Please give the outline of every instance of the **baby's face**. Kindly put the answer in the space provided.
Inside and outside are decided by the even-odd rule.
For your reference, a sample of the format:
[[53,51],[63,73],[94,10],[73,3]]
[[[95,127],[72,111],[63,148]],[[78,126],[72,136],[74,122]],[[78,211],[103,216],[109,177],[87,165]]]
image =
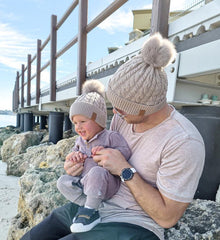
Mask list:
[[85,140],[89,140],[94,137],[97,133],[103,130],[104,129],[100,126],[94,121],[82,115],[75,115],[74,117],[73,115],[72,122],[73,122],[75,126],[75,130],[77,134],[78,134]]

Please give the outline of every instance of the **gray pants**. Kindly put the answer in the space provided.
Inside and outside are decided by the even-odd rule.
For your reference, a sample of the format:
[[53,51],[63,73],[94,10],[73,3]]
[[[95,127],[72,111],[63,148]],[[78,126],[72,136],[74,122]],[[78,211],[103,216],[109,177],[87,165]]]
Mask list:
[[[64,175],[59,178],[57,182],[57,186],[60,192],[69,200],[77,204],[81,205],[85,205],[96,209],[102,201],[110,198],[118,191],[120,184],[120,178],[111,174],[109,171],[104,168],[99,166],[94,162],[92,158],[87,158],[84,165],[84,169],[82,175],[78,177],[74,177],[69,175]],[[83,187],[83,190],[75,184],[80,181]]]

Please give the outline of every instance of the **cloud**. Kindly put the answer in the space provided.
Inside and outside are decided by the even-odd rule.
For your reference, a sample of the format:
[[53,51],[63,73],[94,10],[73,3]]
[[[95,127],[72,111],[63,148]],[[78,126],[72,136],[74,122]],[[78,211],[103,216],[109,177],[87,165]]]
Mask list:
[[[129,32],[132,27],[133,23],[133,15],[131,9],[130,11],[126,11],[122,10],[119,9],[119,10],[106,19],[105,21],[100,24],[99,25],[98,27],[103,30],[107,31],[108,33],[113,34],[117,32]],[[184,9],[184,8],[186,4],[186,0],[179,0],[177,1],[171,1],[170,10],[172,11],[177,10]],[[141,6],[143,7],[139,7],[139,9],[152,9],[152,4],[148,4],[146,5]]]
[[100,24],[99,25],[98,27],[103,30],[107,31],[108,33],[113,34],[116,32],[129,32],[129,29],[131,29],[133,24],[133,15],[131,11],[127,12],[119,9],[118,11],[113,14]]
[[32,39],[28,38],[15,30],[8,25],[9,24],[0,23],[0,53],[1,51],[0,59],[0,63],[6,66],[7,67],[20,70],[21,68],[21,64],[25,64],[26,66],[27,58],[27,54],[34,53],[35,55],[36,49],[36,43],[37,42]]
[[170,8],[171,11],[177,10],[181,10],[185,9],[186,1],[187,0],[179,0],[177,1],[171,1]]
[[148,5],[144,5],[141,9],[152,9],[152,4],[146,4]]

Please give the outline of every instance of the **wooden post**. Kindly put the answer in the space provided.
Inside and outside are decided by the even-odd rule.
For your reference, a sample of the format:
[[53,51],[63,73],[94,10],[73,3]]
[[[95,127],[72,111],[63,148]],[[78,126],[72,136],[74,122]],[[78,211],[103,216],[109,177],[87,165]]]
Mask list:
[[52,15],[51,18],[51,36],[50,34],[51,48],[50,65],[50,101],[56,101],[56,60],[57,42],[57,31],[56,27],[57,23],[57,17],[56,15]]
[[27,69],[27,106],[30,106],[31,100],[31,56],[32,55],[28,54]]
[[170,0],[153,0],[152,12],[151,23],[151,34],[155,33],[156,32],[160,32],[163,37],[167,38],[168,36],[168,24],[169,14],[170,4]]
[[23,109],[24,105],[24,64],[22,64],[21,75],[21,106]]
[[41,40],[38,39],[37,42],[37,58],[36,73],[36,104],[39,104],[40,94],[40,85],[41,69]]
[[86,79],[86,61],[87,41],[87,32],[86,32],[88,13],[88,0],[79,0],[79,21],[78,40],[78,58],[77,77],[77,95],[79,95],[81,94],[82,86]]

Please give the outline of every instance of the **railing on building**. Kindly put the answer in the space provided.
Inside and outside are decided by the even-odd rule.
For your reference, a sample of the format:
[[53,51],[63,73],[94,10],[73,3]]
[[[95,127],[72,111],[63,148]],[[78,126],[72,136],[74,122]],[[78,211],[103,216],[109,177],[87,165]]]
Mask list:
[[[169,22],[170,22],[182,16],[183,16],[188,13],[200,7],[201,7],[207,3],[211,1],[212,0],[188,0],[188,2],[187,0],[181,10],[177,11],[175,15],[174,13],[171,17],[170,15]],[[176,0],[173,0],[170,2],[174,1]]]
[[[31,107],[33,104],[33,99],[35,99],[35,105],[39,104],[40,98],[42,95],[49,94],[49,101],[56,101],[56,91],[57,87],[56,76],[56,67],[57,59],[77,43],[78,43],[77,79],[76,83],[77,87],[77,94],[80,94],[82,84],[86,78],[86,60],[87,38],[87,34],[129,0],[115,0],[103,11],[89,23],[87,23],[88,5],[88,0],[74,0],[61,19],[57,22],[57,16],[53,15],[51,17],[51,30],[49,35],[44,42],[38,39],[37,42],[37,52],[33,57],[28,53],[27,60],[27,65],[22,64],[21,68],[21,72],[17,72],[13,95],[13,111],[17,112],[19,108]],[[151,28],[151,32],[160,31],[164,36],[168,37],[168,23],[170,0],[153,0]],[[79,25],[78,33],[61,49],[57,50],[57,33],[60,28],[77,6],[78,6],[78,27]],[[50,65],[50,85],[48,89],[42,89],[41,82],[41,73]],[[50,42],[50,59],[43,65],[41,65],[41,61],[42,53],[49,44]],[[195,0],[191,3],[190,8],[196,5],[202,4],[208,0]],[[31,86],[35,78],[36,80],[36,86],[35,93],[31,93]],[[32,74],[31,72],[32,68],[32,64],[36,59],[36,73]],[[25,79],[25,74],[26,76],[26,82]]]
[[[75,0],[67,10],[58,23],[57,20],[57,16],[53,15],[51,17],[51,31],[46,40],[42,44],[41,40],[37,40],[37,53],[32,57],[29,53],[27,57],[27,64],[26,68],[22,63],[21,69],[21,73],[17,72],[13,95],[13,111],[16,112],[19,108],[30,107],[31,105],[31,81],[36,78],[36,89],[35,104],[39,104],[39,99],[42,94],[41,89],[41,72],[49,66],[50,66],[50,87],[49,89],[50,101],[56,101],[56,62],[58,58],[78,42],[77,82],[77,94],[81,94],[81,87],[86,78],[86,56],[87,34],[129,0],[115,0],[103,11],[95,18],[91,22],[87,24],[88,0]],[[79,24],[78,34],[71,39],[63,48],[57,51],[57,32],[62,25],[78,5],[78,26]],[[169,9],[170,0],[153,0],[153,9],[155,9],[154,19],[152,19],[152,32],[159,31],[164,35],[167,36],[167,29]],[[42,52],[50,41],[50,59],[41,67],[41,58]],[[32,75],[31,72],[31,65],[35,59],[36,61],[36,73]],[[27,79],[25,83],[25,73],[27,75]],[[167,22],[164,29],[164,22]],[[25,97],[25,89],[26,91],[26,100]],[[165,17],[167,21],[163,21]]]
[[[56,101],[56,63],[57,59],[78,42],[78,58],[77,91],[79,95],[80,93],[82,84],[85,80],[86,76],[86,49],[87,39],[86,35],[109,16],[129,0],[116,0],[111,4],[87,25],[87,20],[88,0],[75,0],[68,9],[60,20],[61,21],[57,22],[57,16],[53,15],[51,17],[51,31],[49,35],[46,40],[42,44],[41,40],[37,40],[37,53],[32,57],[29,53],[27,59],[27,64],[26,68],[22,63],[21,73],[17,72],[15,85],[13,93],[13,111],[16,111],[19,107],[23,108],[25,103],[24,92],[24,88],[27,87],[26,106],[30,106],[31,102],[31,81],[36,78],[36,104],[39,104],[39,101],[41,93],[40,83],[41,81],[41,72],[49,66],[50,66],[50,87],[49,91],[50,97],[50,101]],[[78,5],[79,25],[78,34],[71,39],[63,48],[57,51],[57,32],[62,25],[70,15]],[[41,58],[42,52],[50,41],[50,59],[41,67]],[[36,58],[36,73],[31,76],[31,65]],[[24,80],[25,72],[27,75],[27,81]]]

